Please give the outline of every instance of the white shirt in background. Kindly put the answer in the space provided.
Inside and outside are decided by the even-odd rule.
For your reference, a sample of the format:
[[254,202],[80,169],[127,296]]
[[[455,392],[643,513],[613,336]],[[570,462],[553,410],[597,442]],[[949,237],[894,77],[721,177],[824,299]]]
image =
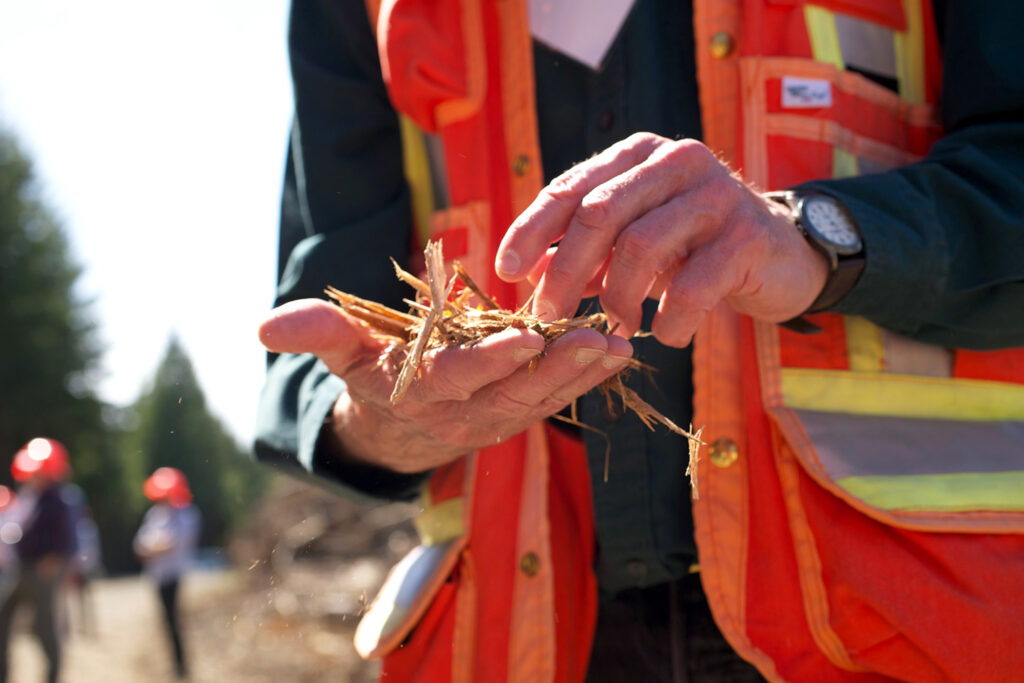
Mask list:
[[158,503],[148,510],[135,537],[134,547],[142,559],[145,573],[157,583],[162,584],[178,580],[192,565],[200,530],[200,513],[194,505],[178,508],[166,503]]

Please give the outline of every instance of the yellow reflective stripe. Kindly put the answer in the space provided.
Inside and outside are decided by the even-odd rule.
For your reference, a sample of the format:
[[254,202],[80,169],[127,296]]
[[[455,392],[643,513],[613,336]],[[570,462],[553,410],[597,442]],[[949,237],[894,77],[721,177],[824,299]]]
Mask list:
[[404,174],[410,189],[414,224],[421,244],[426,244],[430,237],[429,225],[431,216],[435,211],[430,166],[425,143],[422,131],[406,115],[399,115],[400,129],[402,145]]
[[804,10],[806,26],[814,60],[830,64],[841,70],[845,68],[841,52],[839,39],[833,13],[823,8],[811,5],[805,5]]
[[[459,537],[464,534],[462,497],[447,500],[435,505],[426,505],[423,511],[412,521],[419,535],[422,544],[428,546],[437,545]],[[424,501],[428,497],[424,495]]]
[[864,318],[858,317],[848,317],[844,319],[846,336],[847,352],[849,367],[851,371],[866,372],[879,372],[883,371],[884,353],[884,346],[880,328]]
[[952,379],[907,375],[855,372],[799,368],[783,368],[781,372],[781,386],[783,403],[790,408],[839,413],[975,421],[1024,420],[1024,386],[982,380]]
[[839,479],[835,482],[856,498],[875,507],[888,510],[899,510],[963,511],[972,510],[1024,510],[1024,471],[1003,472],[884,476],[856,476]]
[[854,177],[860,174],[858,158],[855,155],[837,147],[833,147],[833,165],[832,174],[833,178],[841,178]]
[[921,104],[925,102],[924,29],[920,0],[904,0],[903,5],[908,29],[904,32],[894,32],[894,45],[896,61],[896,69],[900,96],[912,104]]

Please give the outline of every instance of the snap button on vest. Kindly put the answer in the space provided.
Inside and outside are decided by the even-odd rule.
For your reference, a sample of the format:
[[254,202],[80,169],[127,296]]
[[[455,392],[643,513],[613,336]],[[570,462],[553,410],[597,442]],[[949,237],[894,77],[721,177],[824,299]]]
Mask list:
[[520,568],[523,573],[531,577],[537,574],[540,568],[540,560],[536,553],[532,552],[528,552],[521,557]]
[[739,456],[738,447],[735,442],[727,438],[719,438],[710,445],[710,461],[716,466],[722,468],[727,468],[737,461]]
[[519,155],[513,160],[512,169],[516,176],[521,177],[525,175],[529,171],[530,165],[530,158],[526,155]]
[[711,37],[710,44],[710,52],[713,57],[717,59],[722,59],[731,55],[735,48],[735,42],[732,36],[726,32],[717,32]]

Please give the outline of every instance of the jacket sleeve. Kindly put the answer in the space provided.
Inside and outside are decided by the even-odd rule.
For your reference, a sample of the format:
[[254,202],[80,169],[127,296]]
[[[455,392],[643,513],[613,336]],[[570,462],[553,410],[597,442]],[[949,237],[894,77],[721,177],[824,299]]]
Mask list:
[[946,134],[922,162],[882,174],[807,184],[836,196],[852,210],[863,232],[867,265],[853,290],[832,309],[838,312],[863,316],[898,333],[941,345],[982,349],[1024,345],[1024,68],[1023,19],[1013,4],[1005,0],[981,3],[949,2],[944,18],[942,118]]
[[[328,285],[397,307],[407,292],[394,276],[389,257],[405,263],[410,249],[410,201],[404,179],[397,118],[388,100],[364,3],[359,0],[306,0],[292,3],[288,36],[295,109],[282,201],[276,305],[299,298],[320,297]],[[254,449],[257,459],[298,472],[304,471],[339,482],[350,493],[405,499],[413,494],[424,476],[402,475],[376,468],[344,466],[318,448],[319,436],[344,383],[312,355],[271,355],[258,407]]]

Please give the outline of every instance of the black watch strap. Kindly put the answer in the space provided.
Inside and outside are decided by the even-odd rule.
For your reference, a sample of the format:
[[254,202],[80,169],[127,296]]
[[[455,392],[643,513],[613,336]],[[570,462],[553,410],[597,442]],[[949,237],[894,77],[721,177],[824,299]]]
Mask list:
[[803,314],[779,324],[783,327],[802,334],[815,334],[821,332],[821,328],[808,321],[804,316],[826,310],[844,298],[854,286],[859,278],[864,266],[864,258],[862,254],[839,259],[837,266],[829,275],[821,292],[815,300]]
[[842,299],[851,291],[858,280],[863,270],[865,262],[863,253],[839,258],[835,269],[831,271],[821,292],[805,313],[816,313],[828,309]]
[[832,265],[822,290],[806,311],[803,314],[780,324],[791,330],[802,333],[812,333],[821,332],[819,328],[808,321],[802,316],[823,311],[835,305],[851,291],[862,273],[865,263],[863,252],[851,255],[839,255],[830,252],[822,245],[811,239],[804,227],[798,211],[798,195],[789,191],[765,193],[766,197],[784,205],[789,208],[797,227],[812,246],[823,253]]

